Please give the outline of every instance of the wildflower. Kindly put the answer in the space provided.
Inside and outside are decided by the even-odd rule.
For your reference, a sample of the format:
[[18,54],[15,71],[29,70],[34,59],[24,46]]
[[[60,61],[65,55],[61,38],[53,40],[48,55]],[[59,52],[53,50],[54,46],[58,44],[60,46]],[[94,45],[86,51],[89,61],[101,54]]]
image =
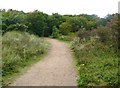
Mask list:
[[81,66],[84,66],[84,64],[81,64]]

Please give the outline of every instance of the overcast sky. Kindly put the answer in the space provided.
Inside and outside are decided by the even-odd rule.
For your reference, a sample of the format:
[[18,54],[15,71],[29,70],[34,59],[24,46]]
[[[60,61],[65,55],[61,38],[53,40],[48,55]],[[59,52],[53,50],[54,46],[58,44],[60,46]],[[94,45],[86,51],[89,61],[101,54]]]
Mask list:
[[103,17],[107,15],[107,14],[111,14],[119,12],[118,11],[118,1],[120,1],[120,0],[0,0],[0,8],[3,9],[9,10],[7,9],[21,10],[25,12],[27,12],[37,10],[41,11],[48,14],[56,13],[63,14],[61,15],[66,14],[73,14],[71,15],[78,14],[76,15],[84,13],[85,14],[95,14],[99,16],[99,17]]

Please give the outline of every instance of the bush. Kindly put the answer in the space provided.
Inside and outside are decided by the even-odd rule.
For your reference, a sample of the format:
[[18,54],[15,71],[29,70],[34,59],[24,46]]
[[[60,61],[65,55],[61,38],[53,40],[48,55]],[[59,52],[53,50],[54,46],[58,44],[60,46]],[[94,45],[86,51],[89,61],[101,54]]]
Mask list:
[[100,27],[97,29],[92,31],[91,34],[92,36],[96,36],[95,35],[99,37],[99,41],[104,44],[110,45],[111,43],[113,43],[111,44],[116,43],[117,37],[117,32],[116,34],[117,31],[108,27]]
[[76,38],[72,43],[71,47],[76,57],[78,74],[79,76],[77,80],[78,84],[78,86],[94,86],[98,85],[103,86],[117,86],[118,84],[118,59],[117,54],[114,49],[114,48],[111,47],[110,49],[109,45],[105,45],[102,43],[98,41],[93,37],[92,36],[91,40],[86,40],[85,38],[84,42],[81,42],[80,38]]
[[5,33],[8,26],[4,23],[2,23],[2,33],[4,34]]
[[42,39],[38,37],[25,32],[24,33],[20,32],[19,32],[11,31],[13,32],[8,32],[5,34],[4,35],[2,39],[3,40],[2,43],[2,58],[3,62],[2,60],[3,64],[2,66],[3,70],[2,73],[3,77],[11,74],[12,73],[16,72],[18,71],[18,67],[24,67],[25,63],[30,59],[32,59],[38,55],[40,55],[44,53],[48,50],[49,44],[45,41]]
[[60,31],[62,35],[68,35],[70,32],[72,27],[70,23],[68,22],[63,22],[59,27]]
[[73,41],[71,47],[74,52],[74,53],[76,57],[77,64],[77,68],[79,73],[79,76],[77,82],[78,82],[78,86],[94,86],[98,85],[103,86],[118,86],[118,66],[118,56],[117,51],[118,53],[117,46],[118,46],[117,41],[118,34],[116,28],[114,27],[113,29],[113,24],[115,24],[114,20],[112,24],[112,20],[107,26],[103,27],[99,27],[96,29],[90,31],[80,32],[78,34],[78,38]]
[[76,36],[76,34],[74,33],[70,33],[67,35],[59,35],[58,39],[65,41],[73,41]]
[[7,27],[6,31],[13,31],[11,30],[20,31],[26,31],[28,28],[29,27],[23,24],[15,23],[17,24],[13,24]]
[[58,29],[56,26],[53,26],[52,33],[51,37],[52,36],[54,38],[58,38],[59,36],[60,31]]

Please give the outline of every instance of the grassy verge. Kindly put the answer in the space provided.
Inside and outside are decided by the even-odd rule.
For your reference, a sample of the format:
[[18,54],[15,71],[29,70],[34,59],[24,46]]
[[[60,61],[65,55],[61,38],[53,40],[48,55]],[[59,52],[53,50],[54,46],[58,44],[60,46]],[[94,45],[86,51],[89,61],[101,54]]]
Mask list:
[[12,72],[12,73],[3,77],[3,81],[2,85],[4,86],[8,86],[9,85],[13,82],[14,82],[14,80],[26,72],[27,72],[28,69],[36,63],[44,58],[48,53],[47,51],[46,53],[45,53],[41,55],[39,55],[33,58],[31,58],[28,60],[26,60],[26,62],[22,64],[22,68],[21,66],[18,67],[16,72]]
[[14,77],[18,75],[22,70],[24,68],[28,66],[28,67],[32,65],[34,63],[38,61],[45,55],[46,55],[47,51],[49,50],[50,44],[46,41],[45,40],[34,35],[30,35],[29,33],[23,32],[19,32],[14,31],[10,32],[7,32],[7,33],[3,35],[2,40],[2,74],[3,86],[5,86],[12,82],[13,79],[14,81]]
[[75,58],[76,65],[78,73],[78,77],[77,82],[78,86],[118,86],[118,59],[117,54],[114,49],[104,45],[98,42],[96,43],[92,41],[93,42],[87,41],[81,44],[79,39],[75,39],[73,42],[71,47],[73,51]]

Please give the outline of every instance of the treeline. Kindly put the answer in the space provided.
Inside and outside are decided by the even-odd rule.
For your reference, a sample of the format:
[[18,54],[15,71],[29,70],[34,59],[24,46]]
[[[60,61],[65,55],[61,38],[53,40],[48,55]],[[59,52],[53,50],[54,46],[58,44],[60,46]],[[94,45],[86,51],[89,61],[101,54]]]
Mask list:
[[36,11],[26,13],[22,11],[20,11],[9,9],[8,11],[2,10],[1,9],[2,15],[2,32],[3,34],[8,31],[14,30],[21,31],[26,31],[30,33],[32,33],[39,36],[46,36],[58,37],[60,35],[67,35],[71,32],[76,33],[74,32],[90,30],[97,28],[99,26],[104,26],[112,19],[112,15],[109,15],[104,18],[100,18],[96,15],[89,15],[85,14],[77,15],[61,15],[57,13],[55,13],[51,15],[46,14],[42,12],[35,10]]

